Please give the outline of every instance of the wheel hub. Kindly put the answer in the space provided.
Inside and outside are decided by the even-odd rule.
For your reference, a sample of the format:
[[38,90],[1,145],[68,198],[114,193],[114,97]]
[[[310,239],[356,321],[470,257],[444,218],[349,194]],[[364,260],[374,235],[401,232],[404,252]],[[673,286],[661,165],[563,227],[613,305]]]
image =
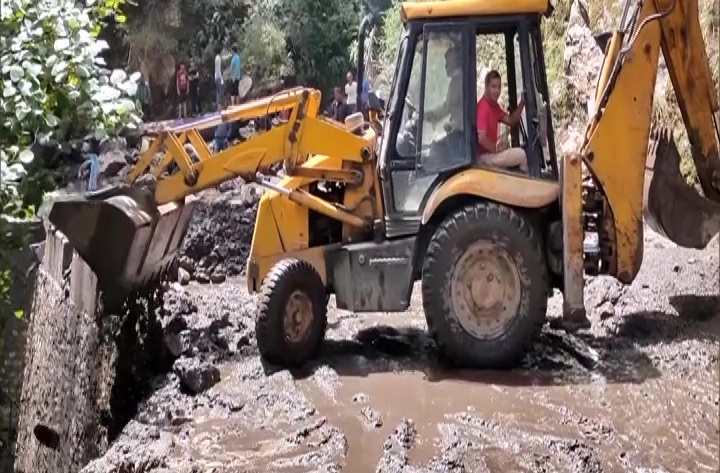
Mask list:
[[284,318],[284,329],[286,340],[295,343],[301,342],[309,333],[313,317],[313,304],[309,297],[301,290],[296,290],[289,297],[285,307]]
[[520,277],[512,258],[505,250],[488,241],[481,241],[471,244],[455,265],[450,283],[451,298],[454,311],[463,329],[473,336],[480,339],[493,339],[501,335],[512,322],[519,309],[521,290]]

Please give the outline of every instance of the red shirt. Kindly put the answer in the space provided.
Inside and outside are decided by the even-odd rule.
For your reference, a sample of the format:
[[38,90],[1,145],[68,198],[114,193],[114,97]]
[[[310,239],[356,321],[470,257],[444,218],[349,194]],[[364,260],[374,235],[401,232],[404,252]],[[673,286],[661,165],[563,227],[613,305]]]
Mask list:
[[[476,110],[476,125],[477,131],[483,131],[487,137],[492,143],[496,143],[498,139],[498,125],[502,119],[507,113],[498,103],[490,100],[484,95],[478,102]],[[491,152],[494,150],[487,150],[479,144],[480,151]]]
[[189,89],[189,83],[188,76],[186,70],[179,69],[177,73],[176,80],[177,89],[178,89],[180,93],[187,93]]

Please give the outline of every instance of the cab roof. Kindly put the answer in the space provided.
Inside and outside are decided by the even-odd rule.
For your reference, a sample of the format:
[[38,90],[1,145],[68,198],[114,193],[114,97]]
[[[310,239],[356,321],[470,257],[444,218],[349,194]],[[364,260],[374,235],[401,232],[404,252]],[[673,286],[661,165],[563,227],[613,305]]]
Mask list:
[[439,0],[413,2],[404,0],[401,5],[401,16],[404,22],[409,20],[428,19],[448,17],[462,17],[509,14],[543,14],[547,12],[550,6],[550,0],[449,0],[445,1]]

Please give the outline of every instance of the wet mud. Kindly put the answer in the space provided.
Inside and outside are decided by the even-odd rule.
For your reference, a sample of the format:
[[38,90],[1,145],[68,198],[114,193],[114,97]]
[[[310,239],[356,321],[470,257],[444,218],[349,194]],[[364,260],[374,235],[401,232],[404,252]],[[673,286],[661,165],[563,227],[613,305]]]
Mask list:
[[[84,472],[126,471],[135,472],[368,472],[621,472],[718,472],[720,443],[718,356],[720,351],[720,306],[718,302],[718,242],[703,251],[681,249],[650,234],[641,275],[626,288],[606,278],[587,278],[586,296],[593,328],[573,335],[546,327],[520,367],[506,372],[458,371],[448,366],[427,334],[418,290],[414,293],[411,310],[404,314],[355,314],[334,309],[331,297],[327,338],[317,360],[301,370],[289,372],[260,361],[253,335],[254,297],[246,294],[243,280],[232,276],[221,284],[174,285],[180,308],[173,322],[178,360],[193,360],[185,370],[174,370],[156,379],[153,393],[141,403],[137,414],[105,456],[88,465]],[[560,316],[561,299],[557,295],[549,303],[548,318]],[[193,391],[186,389],[188,370],[203,382]]]

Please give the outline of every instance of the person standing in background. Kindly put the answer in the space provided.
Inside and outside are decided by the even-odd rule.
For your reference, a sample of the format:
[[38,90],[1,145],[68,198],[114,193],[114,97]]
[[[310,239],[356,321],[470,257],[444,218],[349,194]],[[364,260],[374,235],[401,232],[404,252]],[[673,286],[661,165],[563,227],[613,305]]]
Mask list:
[[224,83],[222,75],[222,62],[220,54],[223,48],[219,47],[218,46],[214,62],[214,76],[215,86],[216,104],[219,106],[222,102],[224,95]]
[[176,84],[178,100],[178,118],[183,118],[187,116],[187,105],[189,90],[189,81],[187,71],[184,63],[181,63],[176,76]]
[[367,76],[363,77],[361,99],[361,106],[362,112],[366,119],[368,119],[368,105],[369,95],[371,91],[370,81]]
[[136,96],[141,108],[143,116],[143,121],[150,121],[150,115],[151,93],[149,85],[144,74],[141,74],[137,89]]
[[189,65],[188,71],[190,87],[189,86],[190,94],[191,110],[191,114],[195,115],[200,114],[199,78],[199,72],[194,59],[191,59]]
[[231,88],[230,93],[232,106],[239,104],[239,87],[242,76],[242,64],[237,45],[233,45],[232,50],[233,54],[231,59],[230,68],[230,78]]
[[356,113],[357,99],[357,84],[354,78],[353,73],[349,71],[346,76],[347,82],[345,86],[345,90],[346,102],[348,114]]
[[[223,120],[215,129],[213,143],[213,152],[218,153],[226,149],[228,145],[228,137],[230,134],[230,124]],[[221,100],[217,105],[217,111],[221,113],[224,108],[224,104]]]
[[335,86],[334,89],[334,99],[330,107],[330,115],[332,119],[343,124],[347,115],[347,108],[345,103],[345,99],[342,86]]

